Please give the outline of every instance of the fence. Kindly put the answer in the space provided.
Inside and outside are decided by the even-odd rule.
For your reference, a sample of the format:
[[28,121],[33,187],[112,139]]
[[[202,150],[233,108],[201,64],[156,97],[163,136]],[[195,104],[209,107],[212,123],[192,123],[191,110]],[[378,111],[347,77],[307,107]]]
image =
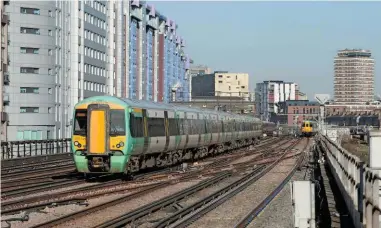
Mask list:
[[380,228],[380,212],[379,201],[380,177],[378,171],[367,166],[357,157],[351,154],[340,146],[337,142],[335,142],[325,135],[320,135],[319,142],[326,155],[327,163],[331,170],[345,202],[354,225],[355,227]]
[[32,156],[41,155],[46,155],[62,153],[66,153],[70,152],[70,146],[71,138],[66,139],[48,140],[39,140],[17,141],[1,142],[1,160]]

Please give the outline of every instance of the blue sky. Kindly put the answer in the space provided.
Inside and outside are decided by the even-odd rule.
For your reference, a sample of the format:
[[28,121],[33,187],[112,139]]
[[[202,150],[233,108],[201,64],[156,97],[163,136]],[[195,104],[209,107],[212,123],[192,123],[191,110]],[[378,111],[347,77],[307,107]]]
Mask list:
[[227,70],[233,72],[248,72],[250,76],[251,91],[255,88],[255,83],[265,80],[276,80],[295,81],[301,86],[301,90],[307,93],[311,100],[316,93],[333,93],[333,59],[338,49],[351,48],[359,48],[370,49],[376,61],[375,77],[376,87],[376,94],[381,92],[381,29],[381,2],[242,2],[234,1],[228,2],[176,1],[153,1],[152,3],[159,12],[174,20],[179,26],[178,32],[186,41],[186,51],[197,64],[205,64],[216,70]]

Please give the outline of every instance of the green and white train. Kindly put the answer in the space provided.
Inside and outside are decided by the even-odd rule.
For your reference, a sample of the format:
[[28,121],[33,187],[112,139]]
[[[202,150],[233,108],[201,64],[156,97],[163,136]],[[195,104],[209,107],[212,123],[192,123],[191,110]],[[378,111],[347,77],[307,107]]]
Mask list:
[[145,168],[167,166],[193,159],[201,158],[211,154],[221,153],[225,151],[250,145],[258,142],[262,136],[262,122],[258,119],[253,117],[210,110],[205,110],[168,104],[137,100],[124,99],[108,96],[98,96],[85,99],[75,106],[73,122],[72,147],[76,167],[78,172],[87,174],[96,173],[132,173]]

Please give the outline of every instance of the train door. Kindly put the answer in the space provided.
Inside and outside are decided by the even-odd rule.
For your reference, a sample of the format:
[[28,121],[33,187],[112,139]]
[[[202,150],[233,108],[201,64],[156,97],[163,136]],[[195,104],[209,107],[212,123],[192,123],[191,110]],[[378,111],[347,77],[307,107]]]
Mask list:
[[106,154],[109,149],[109,142],[108,144],[109,138],[109,129],[108,127],[110,111],[109,106],[104,104],[89,104],[87,111],[88,120],[87,118],[87,138],[88,152],[91,154]]

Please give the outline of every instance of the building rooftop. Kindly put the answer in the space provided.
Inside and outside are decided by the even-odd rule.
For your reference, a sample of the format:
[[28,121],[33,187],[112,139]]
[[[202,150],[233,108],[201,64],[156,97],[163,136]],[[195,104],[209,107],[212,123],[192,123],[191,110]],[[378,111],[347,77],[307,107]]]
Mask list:
[[371,52],[370,50],[358,49],[345,49],[343,50],[339,50],[337,54],[337,57],[346,57],[350,58],[363,57],[371,57]]

